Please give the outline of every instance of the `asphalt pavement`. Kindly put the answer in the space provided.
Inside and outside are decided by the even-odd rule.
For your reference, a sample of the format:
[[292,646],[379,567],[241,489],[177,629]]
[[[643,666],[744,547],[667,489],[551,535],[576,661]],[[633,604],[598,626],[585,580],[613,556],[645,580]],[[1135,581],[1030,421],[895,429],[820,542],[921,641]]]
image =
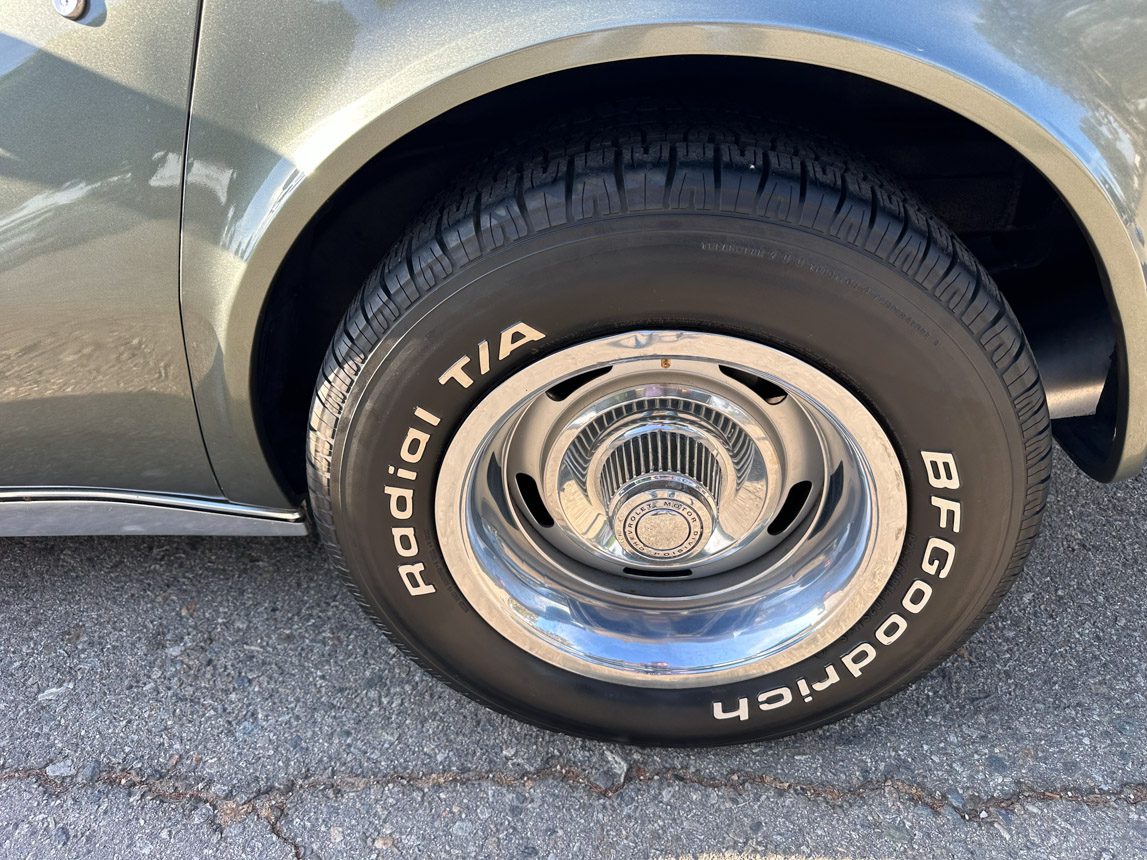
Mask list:
[[1147,858],[1147,479],[1109,487],[1086,482],[1060,456],[1044,530],[1026,570],[1003,605],[971,642],[922,682],[872,710],[811,733],[767,744],[710,750],[637,749],[567,738],[494,715],[422,674],[379,635],[346,593],[312,539],[0,539],[0,857],[448,858],[452,857],[857,858],[916,857]]

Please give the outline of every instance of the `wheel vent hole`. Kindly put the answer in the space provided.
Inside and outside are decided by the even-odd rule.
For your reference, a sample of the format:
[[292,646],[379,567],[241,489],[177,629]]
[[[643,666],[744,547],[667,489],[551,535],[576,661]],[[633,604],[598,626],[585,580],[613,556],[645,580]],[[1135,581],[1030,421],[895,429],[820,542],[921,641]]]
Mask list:
[[623,572],[630,575],[651,578],[682,578],[692,576],[694,572],[690,569],[664,570],[652,570],[624,567]]
[[722,373],[747,387],[768,404],[776,405],[784,401],[788,395],[786,391],[779,386],[762,378],[736,368],[721,365],[720,369]]
[[775,536],[781,534],[793,525],[808,499],[812,488],[812,483],[808,481],[801,481],[792,486],[778,514],[767,528],[768,533]]
[[559,402],[564,400],[580,387],[593,380],[608,373],[611,369],[610,367],[602,367],[579,374],[561,382],[546,391],[546,396],[553,401]]
[[517,486],[522,499],[530,515],[541,527],[548,528],[554,526],[554,520],[545,505],[536,482],[530,475],[523,473],[517,473],[516,478]]

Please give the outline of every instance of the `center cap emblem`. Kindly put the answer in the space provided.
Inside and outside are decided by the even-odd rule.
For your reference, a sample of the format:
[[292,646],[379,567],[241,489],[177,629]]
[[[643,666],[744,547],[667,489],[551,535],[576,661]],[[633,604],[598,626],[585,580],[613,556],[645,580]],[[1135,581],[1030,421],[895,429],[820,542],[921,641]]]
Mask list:
[[683,489],[662,486],[637,493],[620,506],[614,518],[614,529],[619,541],[629,553],[652,560],[672,560],[687,557],[703,545],[708,538],[712,523],[706,504]]

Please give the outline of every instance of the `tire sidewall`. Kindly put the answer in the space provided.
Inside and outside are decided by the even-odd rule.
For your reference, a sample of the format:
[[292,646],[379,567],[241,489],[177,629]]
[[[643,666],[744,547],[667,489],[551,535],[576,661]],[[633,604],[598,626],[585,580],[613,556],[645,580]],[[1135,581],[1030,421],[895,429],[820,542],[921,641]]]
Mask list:
[[[619,218],[555,230],[488,253],[407,308],[368,357],[353,383],[335,431],[329,487],[335,537],[361,597],[423,662],[461,689],[505,711],[547,726],[601,737],[683,743],[730,742],[778,735],[820,724],[867,705],[920,674],[961,642],[1000,590],[1018,535],[1027,487],[1023,435],[1006,385],[966,324],[903,273],[850,246],[796,229],[738,217],[664,214]],[[853,629],[819,654],[771,675],[730,684],[672,690],[632,687],[581,677],[530,656],[503,638],[472,609],[454,583],[439,552],[435,518],[437,468],[455,430],[479,401],[502,381],[541,357],[581,341],[629,329],[692,329],[742,337],[792,353],[832,376],[868,405],[898,451],[908,491],[908,524],[901,556],[880,598]],[[960,487],[937,486],[926,452],[954,456]],[[498,357],[501,334],[521,323],[544,335]],[[402,451],[412,427],[427,435],[417,463],[403,462]],[[410,490],[412,516],[398,521],[387,489]],[[394,528],[414,529],[417,556],[396,552]],[[465,356],[471,386],[438,379]],[[960,532],[935,503],[935,497],[960,505]],[[478,373],[478,348],[484,340],[492,354],[488,373]],[[927,588],[929,598],[916,612],[906,609],[905,598]],[[924,569],[950,557],[952,564],[942,579]],[[414,480],[398,480],[391,467],[416,473]],[[413,578],[398,571],[411,563],[423,566]],[[416,408],[438,419],[434,426],[416,416]],[[935,537],[955,549],[949,554],[930,542]]]

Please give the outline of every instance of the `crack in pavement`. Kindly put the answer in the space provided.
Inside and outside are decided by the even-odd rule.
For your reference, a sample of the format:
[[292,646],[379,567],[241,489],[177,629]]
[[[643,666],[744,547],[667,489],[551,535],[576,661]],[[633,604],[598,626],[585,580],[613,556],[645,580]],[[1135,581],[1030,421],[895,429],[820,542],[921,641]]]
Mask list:
[[517,773],[497,771],[388,772],[372,776],[348,775],[302,778],[258,791],[245,800],[233,800],[205,787],[206,782],[191,783],[174,775],[174,765],[163,777],[149,778],[129,769],[104,770],[88,782],[50,776],[42,767],[0,770],[0,782],[31,781],[52,794],[63,794],[74,786],[103,785],[139,791],[152,800],[171,803],[196,802],[209,806],[219,827],[235,825],[254,815],[266,824],[271,834],[291,850],[296,860],[304,858],[307,848],[284,831],[282,823],[292,800],[301,793],[330,791],[347,793],[397,786],[419,789],[486,784],[526,790],[541,782],[559,783],[582,789],[602,798],[613,798],[631,786],[661,782],[678,782],[719,791],[761,787],[833,803],[874,794],[889,794],[931,809],[935,814],[951,808],[966,820],[983,820],[1027,802],[1069,802],[1093,807],[1124,803],[1131,805],[1147,803],[1147,783],[1125,783],[1115,788],[1040,788],[1024,786],[1009,794],[992,796],[962,805],[952,801],[942,792],[898,778],[865,781],[849,786],[796,782],[765,774],[733,770],[719,778],[680,768],[647,769],[639,765],[629,765],[620,779],[604,786],[576,767],[560,764]]

